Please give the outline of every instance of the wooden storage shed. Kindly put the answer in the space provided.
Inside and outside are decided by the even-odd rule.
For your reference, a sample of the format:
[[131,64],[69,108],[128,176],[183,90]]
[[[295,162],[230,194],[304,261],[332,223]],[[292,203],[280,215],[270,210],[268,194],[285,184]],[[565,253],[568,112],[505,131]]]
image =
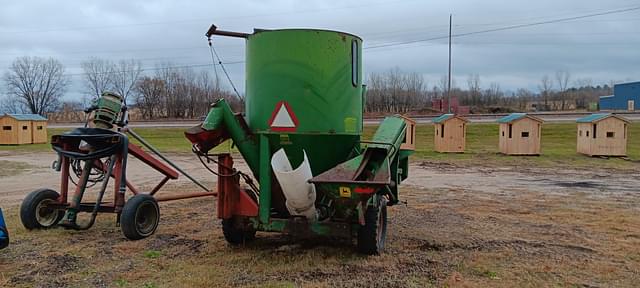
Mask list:
[[542,119],[523,113],[513,113],[498,120],[499,126],[499,152],[508,155],[540,155],[541,147],[541,128],[543,121]]
[[432,120],[435,129],[434,134],[434,149],[436,152],[447,153],[464,153],[465,149],[466,135],[466,125],[468,120],[462,117],[451,114],[444,114]]
[[47,119],[37,114],[5,114],[0,117],[0,144],[7,145],[42,143],[47,143]]
[[626,150],[628,134],[628,127],[630,121],[622,117],[607,113],[597,113],[577,120],[577,152],[591,156],[626,156]]
[[407,129],[405,133],[405,138],[402,143],[400,149],[411,150],[415,150],[415,146],[416,126],[416,121],[408,117],[401,115],[399,116],[404,119]]

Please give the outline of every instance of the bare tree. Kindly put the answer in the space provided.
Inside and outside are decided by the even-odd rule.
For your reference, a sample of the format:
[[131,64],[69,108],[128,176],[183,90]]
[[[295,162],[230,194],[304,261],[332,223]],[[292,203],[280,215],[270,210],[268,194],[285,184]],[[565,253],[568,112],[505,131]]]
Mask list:
[[51,112],[47,113],[47,117],[50,121],[59,122],[65,121],[66,122],[82,122],[84,119],[84,112],[83,112],[85,105],[78,101],[63,101],[59,106],[56,112]]
[[[439,90],[441,94],[440,97],[444,98],[447,96],[448,86],[448,76],[443,74],[437,83],[438,90]],[[454,85],[452,83],[452,89]]]
[[0,115],[4,114],[5,113],[23,113],[25,112],[24,107],[16,98],[15,96],[7,96],[5,97],[1,97],[0,100]]
[[403,113],[424,107],[429,101],[428,94],[425,90],[426,86],[423,75],[416,73],[403,73],[399,68],[395,68],[383,73],[371,73],[368,77],[367,98],[365,102],[365,111],[370,112],[399,112]]
[[593,89],[593,80],[589,78],[581,78],[574,81],[574,86],[578,87],[576,94],[576,109],[582,109],[589,108],[588,106],[589,98],[592,97]]
[[138,82],[135,89],[136,95],[136,102],[137,106],[141,111],[143,118],[152,119],[160,115],[161,113],[160,109],[162,102],[162,98],[165,88],[164,82],[160,79],[148,77],[143,77]]
[[32,113],[43,115],[47,112],[54,110],[57,106],[65,90],[68,83],[68,79],[64,74],[64,66],[58,61],[52,58],[47,59],[38,57],[20,57],[13,62],[8,72],[5,73],[4,79],[9,97],[14,97]]
[[129,60],[120,60],[117,64],[113,65],[113,69],[110,77],[113,89],[117,93],[123,97],[126,103],[128,98],[133,91],[139,79],[142,72],[142,67],[141,62],[133,59]]
[[543,98],[544,104],[543,110],[549,110],[549,105],[548,101],[552,90],[553,84],[552,80],[550,79],[548,75],[544,75],[541,80],[541,83],[539,87],[542,98]]
[[533,97],[533,93],[532,93],[528,90],[523,88],[519,88],[516,93],[516,96],[518,100],[518,107],[521,111],[525,111],[529,109],[528,105],[527,104],[531,101]]
[[478,74],[470,74],[467,80],[470,104],[475,106],[480,104],[480,99],[482,95],[480,85],[480,79]]
[[113,85],[114,81],[113,76],[114,63],[110,61],[94,57],[92,57],[80,64],[84,72],[84,83],[86,95],[92,98],[101,96],[103,92],[113,90]]
[[570,77],[570,73],[569,72],[565,70],[564,71],[560,70],[562,71],[556,71],[555,77],[558,84],[559,90],[558,96],[559,96],[561,104],[561,110],[565,110],[569,95],[567,92],[568,85]]
[[406,93],[406,97],[403,110],[406,112],[410,110],[415,109],[426,104],[427,102],[426,93],[424,93],[424,89],[427,85],[426,86],[423,76],[415,72],[405,75],[404,83],[405,82]]
[[498,103],[500,99],[504,96],[504,94],[501,89],[499,83],[495,82],[491,82],[493,83],[490,83],[490,87],[485,91],[485,98],[486,96],[488,102],[491,103]]

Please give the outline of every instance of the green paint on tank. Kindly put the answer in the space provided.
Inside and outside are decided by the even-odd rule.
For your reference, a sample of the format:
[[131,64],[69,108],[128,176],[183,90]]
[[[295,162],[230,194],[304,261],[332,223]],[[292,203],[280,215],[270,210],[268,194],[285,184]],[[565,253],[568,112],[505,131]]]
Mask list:
[[298,121],[294,133],[335,134],[360,135],[362,128],[362,79],[361,56],[362,40],[354,35],[333,31],[302,29],[287,29],[281,30],[260,31],[250,35],[247,40],[246,59],[246,110],[249,126],[255,132],[277,132],[268,125],[281,100],[287,102]]
[[[363,98],[364,88],[362,84],[362,41],[359,37],[346,33],[322,30],[302,29],[258,31],[247,38],[246,59],[246,117],[248,125],[253,132],[259,134],[268,134],[271,153],[283,147],[291,159],[292,164],[297,165],[302,161],[302,148],[307,152],[314,175],[324,172],[359,152],[359,144],[362,127]],[[292,112],[291,119],[297,126],[283,129],[273,128],[270,123],[284,101]]]

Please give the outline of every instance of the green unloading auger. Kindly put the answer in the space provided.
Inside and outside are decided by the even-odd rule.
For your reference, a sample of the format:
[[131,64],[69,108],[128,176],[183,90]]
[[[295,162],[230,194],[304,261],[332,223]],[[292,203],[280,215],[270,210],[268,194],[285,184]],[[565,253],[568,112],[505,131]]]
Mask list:
[[189,129],[185,132],[185,136],[194,143],[193,148],[197,149],[196,153],[205,153],[227,140],[231,139],[247,163],[256,178],[259,177],[259,145],[254,136],[248,128],[244,118],[239,114],[234,114],[229,105],[224,99],[219,99],[212,105],[210,110],[202,125],[193,127]]
[[406,138],[407,126],[403,118],[399,116],[391,116],[384,119],[378,128],[371,141],[361,141],[367,145],[361,154],[309,180],[320,190],[329,191],[341,191],[343,197],[350,193],[363,194],[369,194],[384,188],[384,194],[389,196],[389,206],[398,203],[397,184],[406,178],[403,172],[408,169],[408,156],[414,151],[406,150],[401,150],[401,146]]

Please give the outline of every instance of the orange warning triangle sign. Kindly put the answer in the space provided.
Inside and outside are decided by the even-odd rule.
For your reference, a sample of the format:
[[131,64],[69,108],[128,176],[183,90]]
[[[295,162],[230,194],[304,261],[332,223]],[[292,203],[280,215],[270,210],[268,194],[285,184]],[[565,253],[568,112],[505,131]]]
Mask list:
[[279,101],[276,105],[271,117],[269,121],[269,125],[273,131],[285,131],[289,132],[291,131],[295,131],[298,125],[298,120],[296,116],[293,112],[289,104],[285,101]]

